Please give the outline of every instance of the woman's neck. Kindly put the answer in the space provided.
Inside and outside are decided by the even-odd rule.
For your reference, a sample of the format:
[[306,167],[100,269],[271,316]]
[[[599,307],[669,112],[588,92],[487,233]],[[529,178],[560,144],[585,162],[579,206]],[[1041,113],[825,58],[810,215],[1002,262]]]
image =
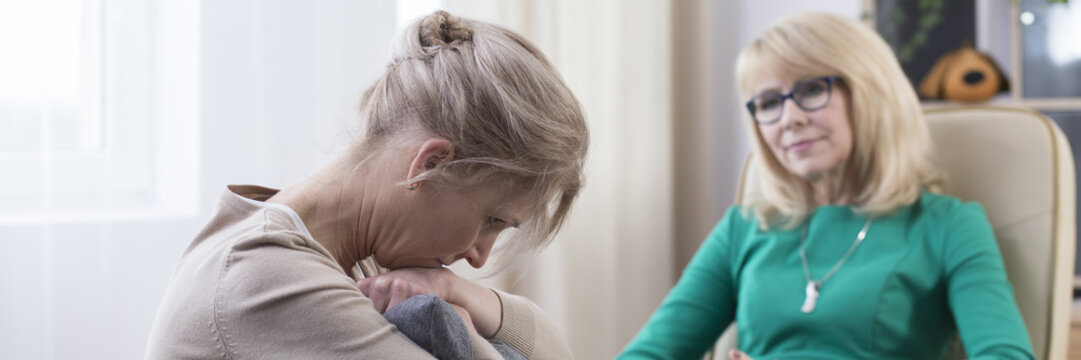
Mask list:
[[296,211],[316,242],[327,249],[346,273],[351,273],[353,266],[359,261],[371,255],[374,244],[367,235],[373,207],[369,200],[368,192],[378,188],[365,170],[348,166],[351,161],[332,161],[332,162],[312,175],[298,183],[283,190],[267,201],[282,203]]
[[848,205],[850,201],[848,192],[846,190],[845,178],[843,171],[839,169],[834,169],[821,174],[818,178],[812,180],[810,184],[813,196],[812,200],[815,207],[827,205]]

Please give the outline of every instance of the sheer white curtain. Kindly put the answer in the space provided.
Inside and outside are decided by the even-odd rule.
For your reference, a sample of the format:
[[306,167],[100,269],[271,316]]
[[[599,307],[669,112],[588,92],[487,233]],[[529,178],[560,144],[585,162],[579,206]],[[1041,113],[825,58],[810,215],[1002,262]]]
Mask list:
[[199,43],[197,2],[74,0],[0,2],[0,114],[0,223],[0,349],[0,359],[102,358],[138,358],[159,295],[143,292],[163,285],[161,275],[167,278],[170,264],[160,272],[154,257],[161,250],[177,255],[181,248],[159,241],[173,237],[172,232],[189,228],[197,210],[198,175]]
[[584,105],[593,136],[587,167],[587,185],[564,231],[526,274],[516,282],[511,278],[499,278],[494,284],[529,296],[547,311],[568,338],[577,359],[612,358],[631,340],[666,294],[705,237],[733,201],[739,174],[749,149],[742,118],[744,111],[736,93],[734,68],[737,52],[773,21],[787,14],[802,11],[828,11],[858,16],[861,0],[832,0],[812,3],[787,0],[751,1],[667,0],[444,0],[441,5],[455,13],[493,21],[525,34],[547,54]]
[[[34,2],[5,2],[0,5],[0,114],[4,127],[0,134],[0,165],[7,175],[0,178],[0,224],[18,224],[158,217],[194,212],[195,150],[198,128],[193,120],[198,108],[198,61],[197,4],[181,4],[152,1],[43,0]],[[154,142],[165,133],[175,142]],[[168,162],[168,167],[153,166]]]
[[670,289],[687,260],[728,204],[735,186],[733,176],[741,160],[732,140],[741,136],[730,117],[717,118],[717,102],[723,103],[722,110],[731,110],[734,97],[727,88],[717,89],[717,67],[727,75],[730,64],[714,62],[716,13],[711,1],[618,0],[579,1],[575,0],[533,1],[447,0],[444,7],[458,14],[493,21],[525,34],[546,53],[583,104],[591,129],[592,141],[586,170],[587,184],[561,236],[517,282],[510,279],[499,285],[530,297],[546,310],[566,335],[578,359],[611,358],[630,340]]
[[0,359],[141,359],[155,311],[177,259],[204,223],[226,183],[251,183],[279,187],[295,182],[329,159],[355,124],[355,105],[361,90],[384,69],[395,24],[394,2],[331,0],[310,3],[282,0],[179,1],[161,0],[40,0],[0,2],[0,246]]

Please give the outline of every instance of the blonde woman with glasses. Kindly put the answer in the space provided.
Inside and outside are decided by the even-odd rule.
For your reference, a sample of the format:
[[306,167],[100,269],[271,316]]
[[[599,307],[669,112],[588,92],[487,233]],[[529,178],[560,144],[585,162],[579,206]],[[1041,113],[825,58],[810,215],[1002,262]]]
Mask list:
[[578,102],[545,56],[521,35],[488,23],[459,18],[441,11],[417,20],[400,34],[384,74],[361,96],[360,109],[368,130],[326,166],[303,181],[280,191],[257,186],[230,186],[223,191],[216,213],[181,256],[150,334],[147,357],[151,359],[455,359],[490,358],[571,359],[570,348],[541,310],[529,300],[485,287],[457,276],[444,266],[463,260],[480,269],[496,244],[504,250],[496,270],[521,262],[547,245],[564,220],[581,187],[582,166],[588,143],[587,125]]
[[712,231],[663,303],[619,358],[678,359],[700,358],[733,321],[738,325],[739,348],[726,355],[733,359],[942,359],[949,339],[958,332],[970,359],[1032,359],[1033,353],[989,223],[981,206],[937,193],[938,174],[930,161],[930,140],[917,97],[888,46],[871,28],[839,15],[811,13],[787,17],[776,22],[741,52],[737,62],[738,90],[746,103],[749,134],[754,146],[749,170],[757,181]]

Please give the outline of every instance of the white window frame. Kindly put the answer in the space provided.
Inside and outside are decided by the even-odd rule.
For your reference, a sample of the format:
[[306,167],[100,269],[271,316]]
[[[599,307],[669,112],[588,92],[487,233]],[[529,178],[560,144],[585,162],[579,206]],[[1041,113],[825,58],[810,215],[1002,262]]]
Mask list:
[[[52,135],[48,101],[44,94],[40,96],[41,132],[25,136],[41,136],[40,147],[35,151],[0,151],[0,168],[10,168],[15,162],[40,161],[39,183],[34,188],[24,182],[0,196],[0,202],[15,192],[29,193],[39,198],[37,206],[0,210],[0,226],[69,222],[85,222],[166,218],[196,215],[198,207],[199,172],[199,1],[86,0],[82,1],[46,0],[28,6],[41,6],[42,23],[38,29],[27,29],[45,39],[49,20],[44,17],[56,12],[50,6],[80,6],[80,104],[78,112],[79,140],[74,149],[57,150],[49,143]],[[129,88],[127,78],[136,77],[115,65],[133,65],[150,75],[137,80],[149,83],[149,93]],[[105,186],[87,185],[75,186],[81,179],[68,177],[80,168],[91,168]],[[138,116],[128,116],[128,121],[139,121],[145,131],[122,131],[118,118],[136,107]],[[127,206],[113,206],[122,200],[122,191],[140,192],[146,200]],[[64,201],[62,194],[78,192],[84,204],[74,207],[56,206]],[[121,41],[120,36],[131,36],[132,23],[149,38],[144,42]],[[133,149],[115,146],[123,142],[140,144]],[[14,174],[33,179],[35,174]],[[42,68],[43,80],[50,69]]]

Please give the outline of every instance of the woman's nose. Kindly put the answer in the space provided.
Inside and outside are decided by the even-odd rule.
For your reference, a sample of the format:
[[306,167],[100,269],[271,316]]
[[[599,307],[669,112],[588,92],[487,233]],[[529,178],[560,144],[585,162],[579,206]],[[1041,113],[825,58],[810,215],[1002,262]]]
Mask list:
[[780,122],[785,127],[806,125],[808,121],[806,112],[798,105],[794,99],[788,99],[784,102]]
[[482,267],[486,262],[486,261],[489,256],[491,246],[486,246],[479,242],[477,245],[471,248],[463,254],[465,258],[471,266],[478,269]]

